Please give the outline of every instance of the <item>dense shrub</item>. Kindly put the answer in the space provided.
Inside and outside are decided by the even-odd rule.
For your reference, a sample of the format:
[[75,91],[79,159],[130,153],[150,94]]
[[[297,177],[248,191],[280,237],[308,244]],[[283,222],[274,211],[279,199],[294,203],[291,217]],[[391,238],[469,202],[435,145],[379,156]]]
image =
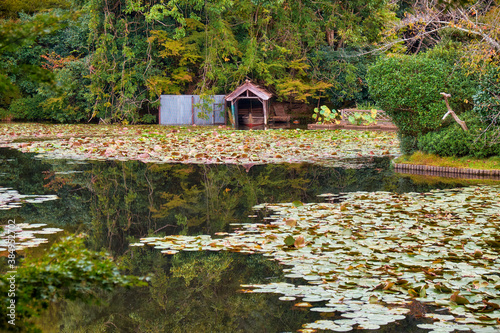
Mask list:
[[442,47],[438,47],[425,53],[411,56],[405,55],[392,55],[382,58],[373,66],[369,69],[367,78],[370,94],[380,107],[390,115],[401,133],[405,136],[417,137],[436,130],[442,126],[441,118],[447,110],[440,92],[445,92],[451,94],[450,104],[454,111],[459,114],[471,108],[471,102],[477,85],[475,76],[467,74],[465,69],[457,62],[461,55],[457,46],[450,45]]
[[418,142],[417,137],[410,135],[405,134],[400,131],[398,133],[398,137],[400,141],[400,149],[403,154],[409,155],[413,153],[418,148],[417,144]]
[[488,126],[488,125],[500,127],[500,67],[491,67],[484,77],[482,79],[476,94],[473,96],[474,106],[474,111],[480,118],[484,125]]
[[33,96],[35,97],[26,97],[15,100],[10,106],[8,113],[14,118],[12,119],[33,121],[47,119],[48,115],[41,105],[45,100],[44,96],[38,95]]
[[462,115],[463,119],[467,124],[469,131],[464,131],[459,125],[455,123],[443,129],[434,132],[430,132],[418,139],[418,149],[424,152],[434,154],[441,156],[454,156],[458,157],[467,156],[473,156],[479,158],[484,158],[497,155],[500,155],[500,139],[497,132],[489,130],[485,132],[484,126],[474,112],[468,112]]
[[10,108],[4,113],[4,117],[10,116],[14,119],[32,121],[48,121],[64,123],[71,123],[78,122],[91,118],[87,107],[86,93],[88,93],[89,80],[85,76],[86,72],[84,61],[78,60],[70,63],[64,67],[56,70],[55,73],[56,85],[40,85],[37,94],[18,99],[11,103]]

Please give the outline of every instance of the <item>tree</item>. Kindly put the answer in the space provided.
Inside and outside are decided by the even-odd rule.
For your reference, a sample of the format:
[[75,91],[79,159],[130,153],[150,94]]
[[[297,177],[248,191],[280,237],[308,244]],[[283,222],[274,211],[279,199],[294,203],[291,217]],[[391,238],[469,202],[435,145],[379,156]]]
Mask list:
[[500,51],[500,9],[495,1],[483,0],[453,2],[449,3],[437,0],[419,0],[410,4],[403,13],[402,18],[391,30],[390,36],[394,34],[400,37],[383,46],[386,50],[398,43],[404,42],[409,53],[417,53],[438,44],[446,36],[465,42],[468,48],[475,51],[477,57],[484,60],[497,56]]
[[49,71],[31,63],[27,62],[17,62],[15,54],[22,48],[35,42],[38,38],[52,33],[61,28],[60,24],[62,17],[58,13],[50,12],[35,15],[20,22],[15,20],[8,20],[0,23],[0,57],[3,61],[0,67],[0,108],[4,108],[8,106],[12,99],[19,96],[19,77],[23,76],[34,82],[51,82],[53,78]]

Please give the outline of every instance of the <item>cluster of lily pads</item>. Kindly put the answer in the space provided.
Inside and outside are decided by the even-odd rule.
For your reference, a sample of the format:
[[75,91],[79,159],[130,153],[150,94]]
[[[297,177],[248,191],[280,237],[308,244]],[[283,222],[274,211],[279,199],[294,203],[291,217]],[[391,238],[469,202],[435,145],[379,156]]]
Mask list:
[[[82,125],[77,126],[73,134],[66,131],[66,127],[53,127],[50,132],[46,124],[45,131],[27,130],[24,135],[17,132],[9,131],[0,126],[0,147],[8,147],[17,149],[23,152],[38,153],[39,157],[50,158],[101,160],[137,160],[156,163],[207,163],[230,164],[253,164],[310,162],[319,163],[329,160],[376,156],[393,156],[398,154],[399,143],[394,133],[382,132],[360,132],[340,130],[334,131],[274,130],[245,131],[229,130],[225,128],[169,127],[160,126],[136,127],[102,126],[95,130],[96,126],[87,126],[89,130],[86,136]],[[37,134],[35,141],[32,137]],[[59,128],[65,131],[58,132]]]
[[[8,250],[9,246],[9,238],[15,240],[15,251],[21,251],[27,248],[36,247],[41,244],[48,243],[48,239],[43,237],[38,237],[36,236],[54,234],[64,230],[62,229],[45,227],[48,224],[38,223],[40,224],[19,223],[14,225],[3,225],[0,234],[0,253]],[[45,228],[39,229],[44,226]]]
[[20,208],[23,203],[41,203],[46,201],[55,200],[59,198],[55,195],[25,195],[21,194],[17,191],[10,188],[4,188],[0,187],[0,210],[8,210],[14,208]]
[[[15,224],[2,225],[0,231],[0,253],[8,250],[8,238],[14,236],[16,244],[15,251],[20,251],[27,247],[36,247],[49,241],[45,238],[37,238],[36,235],[44,235],[53,234],[64,230],[63,229],[55,228],[49,228],[37,229],[46,226],[46,224],[38,224],[19,223]],[[10,188],[0,188],[0,210],[7,210],[15,208],[19,208],[26,203],[40,203],[58,199],[57,195],[25,195],[21,194],[17,191]]]
[[50,124],[28,123],[4,123],[0,125],[0,143],[11,142],[15,140],[19,141],[34,140],[41,140],[65,138],[76,137],[94,137],[99,136],[122,135],[128,136],[140,134],[145,127],[137,127],[133,126],[129,127],[123,126],[106,126],[83,124]]
[[[312,311],[341,314],[341,319],[320,321],[304,325],[304,330],[348,331],[355,328],[375,329],[390,322],[403,319],[405,314],[426,317],[433,322],[417,325],[434,333],[459,331],[500,332],[500,186],[482,186],[447,190],[437,190],[425,193],[356,192],[344,195],[342,202],[264,204],[254,207],[274,212],[262,223],[242,224],[232,233],[215,236],[173,236],[144,238],[133,246],[152,246],[167,254],[174,254],[180,251],[229,251],[243,253],[259,253],[286,266],[286,277],[295,283],[277,283],[265,285],[243,285],[244,292],[280,293],[280,300],[297,302],[296,306],[309,307]],[[446,313],[430,309],[446,309]],[[415,311],[415,306],[420,304],[420,309]],[[325,199],[334,195],[324,194]]]

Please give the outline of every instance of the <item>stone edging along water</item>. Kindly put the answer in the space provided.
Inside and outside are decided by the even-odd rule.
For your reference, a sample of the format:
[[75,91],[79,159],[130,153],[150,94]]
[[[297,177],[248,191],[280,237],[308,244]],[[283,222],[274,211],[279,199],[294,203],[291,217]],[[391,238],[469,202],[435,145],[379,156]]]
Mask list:
[[478,179],[487,178],[500,179],[500,169],[490,170],[476,169],[464,168],[448,167],[444,167],[424,165],[409,164],[399,163],[394,163],[394,168],[396,172],[403,173],[418,174],[433,175],[447,177],[458,177],[462,178],[468,177]]

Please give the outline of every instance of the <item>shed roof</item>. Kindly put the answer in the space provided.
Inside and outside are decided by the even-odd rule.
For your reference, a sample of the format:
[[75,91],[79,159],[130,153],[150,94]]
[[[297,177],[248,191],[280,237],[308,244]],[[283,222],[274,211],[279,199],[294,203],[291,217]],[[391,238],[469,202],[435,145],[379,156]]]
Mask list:
[[[225,99],[227,101],[232,101],[236,99],[246,92],[251,92],[256,96],[265,101],[269,100],[272,96],[272,93],[269,92],[263,88],[257,85],[252,83],[247,79],[244,84],[235,89],[235,90],[226,96]],[[244,96],[241,97],[248,97],[248,95]]]

